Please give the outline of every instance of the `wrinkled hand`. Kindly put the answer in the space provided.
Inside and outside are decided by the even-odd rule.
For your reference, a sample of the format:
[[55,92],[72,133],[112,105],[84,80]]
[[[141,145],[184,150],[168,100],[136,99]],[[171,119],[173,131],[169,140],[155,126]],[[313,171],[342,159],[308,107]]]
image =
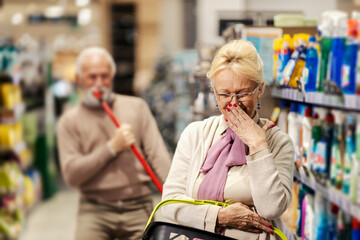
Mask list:
[[251,154],[266,148],[268,145],[267,140],[265,132],[269,129],[276,125],[272,123],[265,124],[262,128],[252,119],[238,106],[232,106],[227,108],[231,111],[228,111],[228,116],[229,118],[227,124],[234,132],[249,148]]
[[109,144],[116,153],[118,153],[134,144],[136,140],[134,134],[130,125],[126,124],[122,124],[120,128],[116,129],[116,130],[113,136],[109,141]]
[[248,232],[255,233],[261,233],[264,231],[274,235],[270,222],[260,216],[256,213],[251,210],[249,206],[239,202],[238,202],[221,209],[218,214],[217,224],[221,227],[232,228]]

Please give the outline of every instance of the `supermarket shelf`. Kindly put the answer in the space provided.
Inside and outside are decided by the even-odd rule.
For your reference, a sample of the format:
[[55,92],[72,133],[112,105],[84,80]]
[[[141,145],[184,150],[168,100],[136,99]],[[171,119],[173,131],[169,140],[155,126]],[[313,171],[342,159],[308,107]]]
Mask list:
[[320,106],[340,109],[352,111],[360,111],[360,96],[356,95],[350,95],[344,94],[343,96],[331,95],[318,92],[313,92],[303,93],[296,89],[287,88],[283,89],[277,88],[271,88],[271,95],[276,98],[284,99],[294,101],[305,103],[312,104]]
[[302,168],[299,170],[295,170],[294,173],[294,177],[301,182],[315,191],[315,192],[320,194],[329,200],[329,201],[334,203],[346,212],[350,214],[355,217],[359,218],[360,214],[360,206],[359,204],[355,204],[350,201],[349,197],[344,194],[338,190],[330,186],[325,186],[317,182],[314,176],[310,175],[309,177]]

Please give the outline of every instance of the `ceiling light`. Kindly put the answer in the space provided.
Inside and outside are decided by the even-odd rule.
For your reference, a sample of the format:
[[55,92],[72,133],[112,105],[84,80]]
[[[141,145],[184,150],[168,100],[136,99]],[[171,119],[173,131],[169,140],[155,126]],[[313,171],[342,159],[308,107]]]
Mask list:
[[57,18],[62,16],[64,12],[64,8],[60,6],[50,6],[52,7],[48,7],[45,11],[45,16],[49,18]]
[[76,0],[76,5],[80,7],[82,7],[87,6],[90,2],[90,0]]
[[92,15],[92,11],[89,9],[83,9],[79,11],[78,16],[78,24],[83,26],[89,24],[91,21]]
[[22,23],[23,19],[23,14],[21,13],[17,13],[12,16],[12,20],[11,20],[13,25],[18,25]]

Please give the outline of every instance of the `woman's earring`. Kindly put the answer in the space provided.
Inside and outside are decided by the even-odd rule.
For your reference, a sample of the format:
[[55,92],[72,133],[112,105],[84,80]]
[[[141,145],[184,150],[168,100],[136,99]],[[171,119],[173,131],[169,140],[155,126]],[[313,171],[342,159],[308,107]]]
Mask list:
[[258,104],[257,109],[260,109],[260,101],[258,101]]
[[219,108],[217,103],[216,106],[216,110],[219,111]]

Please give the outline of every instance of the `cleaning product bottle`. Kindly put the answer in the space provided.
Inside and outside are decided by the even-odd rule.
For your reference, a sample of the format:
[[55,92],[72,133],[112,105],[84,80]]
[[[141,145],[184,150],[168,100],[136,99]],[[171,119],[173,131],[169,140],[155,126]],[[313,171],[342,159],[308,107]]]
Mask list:
[[347,13],[339,11],[333,11],[333,14],[331,15],[332,21],[333,19],[334,30],[331,43],[331,48],[329,61],[330,67],[330,80],[335,82],[340,89],[342,85],[341,80],[341,72],[343,61],[344,49],[344,45],[346,36],[347,18]]
[[299,46],[297,50],[299,53],[298,58],[297,60],[294,68],[289,81],[287,85],[294,88],[298,88],[298,81],[299,83],[302,76],[303,67],[304,69],[305,65],[305,61],[307,50],[307,46],[308,35],[306,34],[299,34],[298,39],[298,44]]
[[297,147],[298,139],[298,129],[297,125],[298,111],[298,104],[295,102],[291,102],[290,107],[290,111],[287,118],[288,118],[288,129],[287,131],[293,143],[295,148]]
[[319,33],[321,36],[320,44],[321,46],[321,56],[320,67],[319,72],[320,70],[317,86],[318,86],[317,91],[322,92],[323,92],[323,84],[329,77],[327,76],[328,72],[329,55],[331,47],[331,42],[332,26],[332,22],[328,12],[324,12],[322,15],[322,22],[320,26],[319,24],[318,30],[319,28]]
[[330,211],[328,224],[329,228],[329,240],[337,240],[337,221],[339,209],[339,207],[332,203],[331,202]]
[[329,203],[327,199],[325,198],[320,194],[315,194],[314,203],[314,212],[315,217],[314,218],[314,222],[316,227],[315,234],[315,240],[321,240],[328,239],[329,234],[328,215],[328,211],[327,211]]
[[349,94],[356,94],[356,69],[357,65],[358,43],[358,24],[356,20],[352,19],[348,21],[348,36],[346,42],[344,59],[341,72],[341,79],[342,89],[344,93]]
[[[358,164],[360,165],[360,115],[358,112],[357,116],[356,125],[356,148],[355,146],[356,152],[355,157]],[[360,183],[359,185],[360,177],[360,168],[359,171],[357,173],[357,180],[358,178],[356,185],[357,183],[357,199],[356,203],[359,204],[360,204]]]
[[330,172],[331,152],[331,145],[333,141],[334,120],[334,116],[331,111],[330,109],[329,109],[326,116],[324,120],[324,133],[323,131],[324,138],[326,141],[326,175],[329,180]]
[[359,240],[360,238],[360,220],[356,219],[358,218],[353,217],[352,222],[352,240]]
[[287,108],[286,103],[285,101],[281,101],[280,104],[280,113],[278,117],[277,124],[277,125],[283,132],[287,132],[288,126],[288,122],[287,118],[288,116],[288,112]]
[[319,61],[318,60],[318,53],[315,45],[316,41],[315,36],[311,36],[310,38],[309,36],[309,45],[307,50],[305,67],[303,70],[303,75],[305,87],[306,92],[313,92],[317,90],[317,77]]
[[303,148],[303,166],[310,170],[311,165],[310,155],[311,157],[311,149],[310,149],[312,134],[312,120],[313,122],[312,116],[312,112],[313,110],[311,106],[307,106],[305,109],[304,117],[302,119],[302,130],[303,138],[302,136],[303,144],[302,142]]
[[[356,75],[356,94],[360,95],[360,59],[360,47],[358,50],[357,56],[357,60]],[[360,12],[358,11],[353,11],[352,14],[352,19],[355,19],[357,21],[358,25],[358,34],[360,31]]]
[[345,127],[345,134],[346,148],[344,160],[344,172],[343,187],[342,189],[345,194],[349,194],[350,190],[352,161],[353,156],[355,151],[354,134],[355,136],[355,121],[353,116],[352,115],[348,115],[346,120]]
[[292,54],[290,59],[285,66],[282,72],[282,78],[281,85],[288,86],[290,79],[292,75],[297,62],[300,54],[299,50],[303,49],[298,47],[300,47],[298,40],[298,34],[294,34],[293,39],[294,46],[295,48]]
[[280,72],[278,72],[278,82],[281,83],[282,78],[282,74],[284,70],[284,69],[291,57],[290,44],[291,46],[292,40],[289,34],[284,34],[281,43],[281,45],[279,59],[281,63],[279,66],[281,66]]
[[334,131],[333,140],[331,148],[331,152],[330,181],[331,185],[332,185],[338,188],[341,186],[342,180],[342,155],[340,151],[340,144],[343,138],[342,133],[343,135],[342,126],[342,122],[343,120],[341,111],[335,110],[333,112],[335,120]]
[[355,124],[355,128],[354,130],[355,132],[353,140],[353,145],[354,147],[352,156],[351,161],[352,159],[351,166],[351,172],[350,193],[350,199],[355,205],[359,201],[358,198],[359,181],[360,181],[359,175],[360,171],[360,161],[358,157],[359,152],[360,150],[356,147],[360,146],[360,143],[358,143],[360,136],[360,129],[359,114],[357,114],[355,119],[355,116],[354,118]]
[[317,168],[318,170],[318,167],[314,161],[316,156],[314,153],[318,152],[316,151],[318,142],[321,140],[322,132],[321,122],[319,118],[319,116],[317,112],[315,112],[313,116],[313,122],[312,120],[313,125],[312,130],[311,148],[312,148],[311,154],[309,157],[311,160],[311,165],[310,163],[311,170],[316,171]]

